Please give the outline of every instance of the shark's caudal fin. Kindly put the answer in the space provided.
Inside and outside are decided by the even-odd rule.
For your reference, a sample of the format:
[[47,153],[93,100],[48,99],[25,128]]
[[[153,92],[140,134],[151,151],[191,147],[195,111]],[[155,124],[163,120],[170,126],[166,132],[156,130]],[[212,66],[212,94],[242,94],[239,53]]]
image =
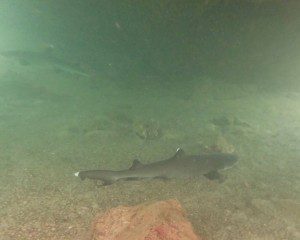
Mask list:
[[73,174],[75,175],[73,176],[80,177],[81,180],[84,180],[86,178],[79,173],[81,172],[77,172]]

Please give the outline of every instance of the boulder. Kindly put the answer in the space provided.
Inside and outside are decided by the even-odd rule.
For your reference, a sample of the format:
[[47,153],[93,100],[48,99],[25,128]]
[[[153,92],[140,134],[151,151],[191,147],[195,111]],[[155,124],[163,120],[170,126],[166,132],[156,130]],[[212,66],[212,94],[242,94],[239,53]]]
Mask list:
[[93,240],[173,240],[200,240],[201,238],[194,233],[193,228],[191,224],[186,217],[185,212],[177,200],[170,200],[166,201],[162,201],[151,203],[147,203],[129,207],[127,206],[120,206],[109,210],[103,214],[96,217],[93,223],[91,238]]

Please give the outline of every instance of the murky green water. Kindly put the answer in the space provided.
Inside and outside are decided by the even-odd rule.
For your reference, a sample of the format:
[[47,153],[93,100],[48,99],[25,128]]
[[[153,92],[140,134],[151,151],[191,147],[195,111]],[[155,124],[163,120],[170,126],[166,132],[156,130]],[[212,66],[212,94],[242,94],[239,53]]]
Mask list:
[[[93,217],[98,213],[115,206],[139,204],[143,202],[176,198],[181,202],[197,232],[208,239],[298,239],[300,234],[299,226],[300,168],[300,87],[299,78],[300,48],[298,44],[300,37],[300,7],[298,1],[247,1],[243,3],[211,1],[89,1],[69,0],[58,1],[2,0],[0,4],[0,212],[0,239],[85,239]],[[204,178],[183,180],[178,179],[162,180],[121,181],[109,186],[97,188],[92,181],[81,181],[72,174],[76,171],[90,169],[127,169],[137,157],[145,164],[171,157],[179,146],[190,154],[219,151],[239,154],[239,163],[221,174],[225,180],[221,183]]]

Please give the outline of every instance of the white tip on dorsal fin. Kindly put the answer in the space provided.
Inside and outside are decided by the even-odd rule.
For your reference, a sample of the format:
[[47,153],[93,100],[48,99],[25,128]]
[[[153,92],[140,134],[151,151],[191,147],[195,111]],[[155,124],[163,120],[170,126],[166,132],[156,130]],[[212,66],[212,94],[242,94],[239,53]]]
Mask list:
[[177,148],[176,152],[174,156],[174,158],[179,158],[185,155],[185,153],[183,149],[181,148]]
[[78,177],[79,176],[79,172],[74,173],[75,176]]

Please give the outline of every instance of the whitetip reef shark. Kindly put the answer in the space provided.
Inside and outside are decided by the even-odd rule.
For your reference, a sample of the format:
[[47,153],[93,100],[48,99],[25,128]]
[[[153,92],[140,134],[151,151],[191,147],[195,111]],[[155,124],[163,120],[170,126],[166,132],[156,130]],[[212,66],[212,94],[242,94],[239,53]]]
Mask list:
[[221,153],[211,153],[195,155],[188,155],[180,148],[178,148],[174,156],[165,160],[155,162],[148,164],[143,164],[137,159],[133,161],[132,165],[129,169],[116,171],[110,170],[89,170],[76,172],[74,175],[81,178],[81,180],[87,179],[97,180],[101,180],[103,186],[108,185],[120,180],[127,180],[150,179],[158,178],[167,179],[181,179],[194,178],[203,175],[210,179],[220,179],[220,175],[218,171],[230,168],[239,160],[235,154]]
[[52,48],[48,48],[43,51],[34,51],[20,50],[16,50],[0,51],[0,55],[5,58],[10,59],[12,59],[19,63],[22,66],[26,66],[45,65],[53,68],[54,70],[73,75],[75,75],[83,77],[89,77],[89,74],[86,73],[79,68],[81,67],[76,66],[76,65],[55,56],[54,56]]

